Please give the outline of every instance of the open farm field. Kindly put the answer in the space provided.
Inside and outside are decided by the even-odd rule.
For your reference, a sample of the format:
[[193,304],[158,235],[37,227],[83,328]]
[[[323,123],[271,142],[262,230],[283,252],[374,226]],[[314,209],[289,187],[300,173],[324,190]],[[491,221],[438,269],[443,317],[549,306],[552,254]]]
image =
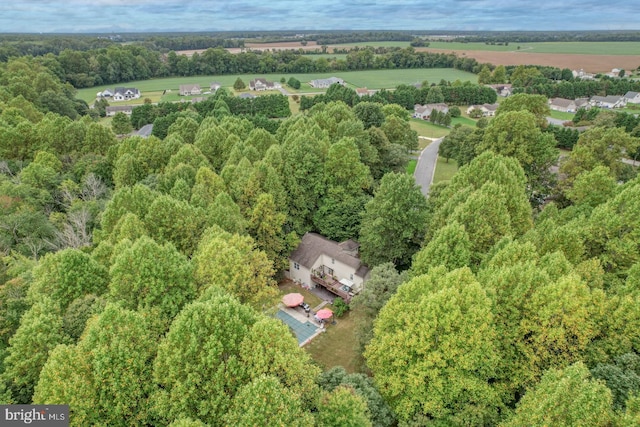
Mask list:
[[[373,70],[310,74],[291,74],[241,75],[242,80],[248,85],[249,81],[258,77],[262,77],[272,81],[279,81],[283,77],[288,80],[292,76],[303,82],[301,89],[297,91],[285,87],[290,93],[325,91],[311,88],[308,84],[309,81],[334,76],[342,78],[352,87],[365,87],[372,89],[393,88],[400,84],[409,84],[426,80],[430,82],[438,82],[442,79],[452,81],[458,80],[465,81],[477,81],[477,76],[471,73],[449,68],[439,69]],[[177,100],[172,96],[177,94],[180,84],[199,84],[205,92],[212,82],[219,82],[224,87],[230,89],[239,75],[224,75],[222,76],[210,76],[176,77],[129,82],[113,85],[105,85],[82,89],[78,90],[77,97],[90,103],[94,100],[97,92],[117,86],[136,87],[142,92],[142,98],[131,103],[140,104],[149,92],[162,94],[166,90],[164,97],[171,95],[170,100]],[[153,103],[161,100],[152,98]],[[122,103],[118,105],[127,105]]]
[[409,41],[371,41],[369,42],[346,43],[338,44],[333,44],[329,45],[329,52],[332,47],[345,47],[354,46],[363,47],[367,46],[378,47],[409,47],[410,43]]
[[533,53],[533,51],[526,53],[522,51],[511,51],[507,52],[474,50],[446,50],[430,48],[416,48],[417,51],[442,52],[450,52],[454,53],[460,57],[469,57],[474,58],[481,63],[490,63],[496,65],[539,65],[573,69],[583,69],[588,72],[597,73],[609,72],[613,68],[618,68],[628,70],[636,69],[640,64],[640,55],[636,56],[632,55],[572,54],[550,53]]
[[438,42],[440,41],[431,41],[429,48],[433,49],[456,50],[470,50],[489,51],[510,52],[535,53],[550,53],[573,54],[600,55],[640,55],[640,42],[555,42],[523,43],[511,42],[508,46],[500,45],[488,45],[484,43]]

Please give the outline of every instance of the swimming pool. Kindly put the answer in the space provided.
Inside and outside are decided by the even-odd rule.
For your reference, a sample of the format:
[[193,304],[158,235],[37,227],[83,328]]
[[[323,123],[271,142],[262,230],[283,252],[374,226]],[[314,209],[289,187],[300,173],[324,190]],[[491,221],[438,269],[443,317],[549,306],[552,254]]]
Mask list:
[[320,328],[308,321],[303,323],[298,320],[292,316],[282,310],[278,310],[275,316],[281,320],[290,327],[296,336],[299,344],[301,344],[307,340],[315,334]]

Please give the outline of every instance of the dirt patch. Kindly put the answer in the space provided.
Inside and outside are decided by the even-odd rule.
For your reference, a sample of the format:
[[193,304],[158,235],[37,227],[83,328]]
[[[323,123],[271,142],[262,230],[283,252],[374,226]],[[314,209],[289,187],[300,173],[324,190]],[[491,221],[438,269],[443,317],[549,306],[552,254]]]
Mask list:
[[572,70],[579,69],[583,69],[588,72],[595,73],[600,73],[609,72],[614,68],[626,69],[627,70],[636,69],[640,64],[640,56],[618,55],[596,55],[574,54],[537,53],[517,52],[500,52],[465,50],[449,50],[425,48],[417,48],[416,51],[425,51],[437,53],[454,53],[459,57],[470,57],[475,59],[481,63],[490,63],[496,65],[539,65],[552,66],[560,68],[568,68]]

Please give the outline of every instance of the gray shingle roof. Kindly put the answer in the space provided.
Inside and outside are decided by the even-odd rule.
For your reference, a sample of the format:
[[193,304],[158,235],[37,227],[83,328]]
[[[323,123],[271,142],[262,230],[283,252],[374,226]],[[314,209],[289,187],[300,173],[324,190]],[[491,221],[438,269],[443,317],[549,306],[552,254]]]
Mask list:
[[316,233],[306,233],[297,248],[290,256],[291,260],[307,268],[311,268],[317,259],[322,255],[326,255],[339,261],[353,268],[358,276],[364,277],[369,269],[361,263],[359,258],[348,253],[347,251],[354,250],[357,243],[351,240],[341,243],[330,240]]

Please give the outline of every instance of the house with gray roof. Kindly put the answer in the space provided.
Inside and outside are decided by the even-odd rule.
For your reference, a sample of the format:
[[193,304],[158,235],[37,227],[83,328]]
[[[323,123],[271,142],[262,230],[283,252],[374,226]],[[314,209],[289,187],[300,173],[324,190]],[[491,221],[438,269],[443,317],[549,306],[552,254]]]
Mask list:
[[200,85],[196,84],[187,84],[183,85],[179,85],[179,95],[182,96],[199,95],[202,91]]
[[125,114],[130,116],[132,114],[133,106],[129,105],[119,105],[117,106],[107,106],[105,109],[106,116],[109,117],[115,116],[118,112],[121,112]]
[[623,97],[614,95],[610,95],[608,96],[592,96],[590,100],[591,105],[594,106],[607,109],[620,108],[625,107],[626,103]]
[[638,92],[628,91],[623,97],[626,103],[629,103],[640,104],[640,93]]
[[251,90],[258,91],[270,90],[282,88],[281,87],[280,83],[274,82],[269,81],[263,78],[257,78],[250,81],[249,86]]
[[431,115],[432,111],[436,110],[442,113],[446,114],[449,110],[447,105],[443,103],[435,103],[431,104],[427,104],[423,105],[417,104],[414,107],[414,111],[413,118],[419,118],[425,120],[429,120]]
[[474,110],[478,110],[482,112],[482,116],[485,117],[494,117],[498,107],[498,104],[483,104],[481,105],[473,105],[469,106],[467,110],[467,114],[471,114]]
[[312,288],[320,286],[349,302],[354,295],[360,292],[369,276],[369,268],[363,264],[358,256],[359,244],[351,239],[340,243],[331,240],[316,233],[309,232],[304,235],[299,245],[289,257],[289,278],[305,287]]
[[336,84],[345,85],[345,84],[344,80],[336,77],[329,77],[331,78],[323,79],[319,79],[313,80],[309,82],[310,86],[314,87],[315,88],[327,88],[331,86],[332,84]]
[[[112,97],[112,101],[123,101],[140,98],[141,95],[139,90],[137,88],[115,87]],[[104,90],[103,93],[104,95]]]
[[562,98],[551,98],[548,102],[551,110],[574,113],[577,111],[577,106],[575,101],[573,100]]

